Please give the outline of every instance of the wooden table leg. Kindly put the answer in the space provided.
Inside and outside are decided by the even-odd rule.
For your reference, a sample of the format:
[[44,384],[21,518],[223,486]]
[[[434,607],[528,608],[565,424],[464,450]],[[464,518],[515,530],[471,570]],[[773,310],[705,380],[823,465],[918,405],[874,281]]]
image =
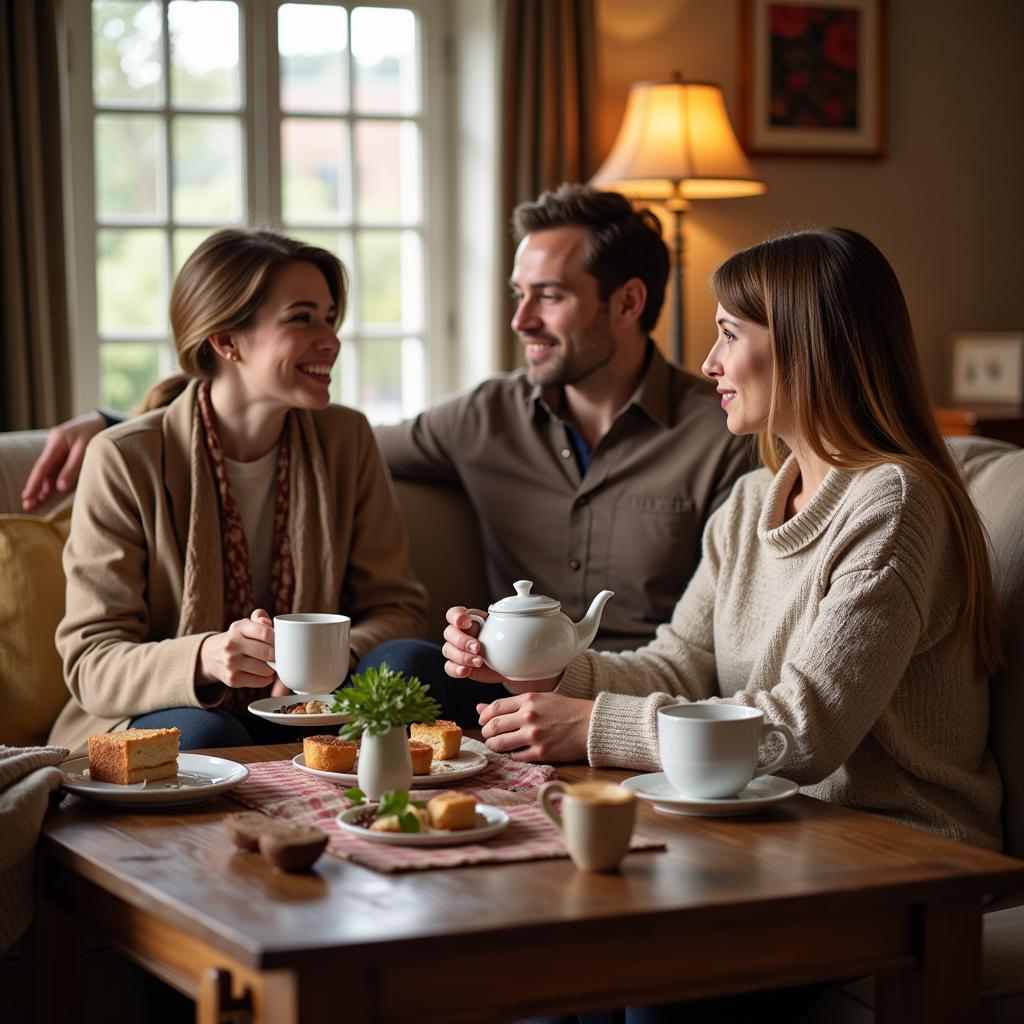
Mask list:
[[909,970],[880,973],[876,979],[875,1000],[875,1019],[878,1024],[979,1024],[981,1008],[982,917],[980,899],[971,898],[960,901],[924,907],[919,913],[918,930],[919,961]]

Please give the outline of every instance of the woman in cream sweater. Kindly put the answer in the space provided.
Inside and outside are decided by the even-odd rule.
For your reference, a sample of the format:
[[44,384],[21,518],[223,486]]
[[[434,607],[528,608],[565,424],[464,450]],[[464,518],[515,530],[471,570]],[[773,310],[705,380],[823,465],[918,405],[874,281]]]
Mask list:
[[386,640],[422,633],[426,596],[409,571],[404,528],[369,426],[361,413],[329,404],[329,382],[340,347],[336,332],[344,316],[347,284],[343,265],[330,253],[271,232],[227,229],[212,234],[186,261],[171,290],[170,318],[183,375],[158,384],[147,403],[151,411],[105,431],[91,442],[85,458],[64,557],[67,585],[66,613],[56,636],[72,698],[55,725],[49,741],[77,749],[94,733],[134,726],[179,726],[183,747],[245,744],[266,724],[244,710],[256,697],[287,693],[267,663],[274,655],[274,613],[340,611],[352,617],[350,667],[368,650]]
[[[906,302],[890,265],[871,242],[851,230],[803,231],[757,245],[727,260],[714,274],[718,336],[702,368],[717,383],[730,432],[758,435],[764,467],[743,477],[705,529],[702,562],[674,611],[649,645],[632,653],[576,655],[560,677],[540,684],[502,683],[517,694],[479,710],[487,745],[522,759],[582,759],[598,765],[658,771],[657,710],[670,702],[724,702],[761,708],[767,721],[785,723],[796,737],[784,774],[819,798],[858,807],[931,832],[999,848],[1001,783],[988,746],[987,674],[998,664],[997,614],[984,533],[957,469],[934,423],[917,362]],[[484,664],[464,608],[452,608],[446,633],[447,672],[455,677],[497,681]]]

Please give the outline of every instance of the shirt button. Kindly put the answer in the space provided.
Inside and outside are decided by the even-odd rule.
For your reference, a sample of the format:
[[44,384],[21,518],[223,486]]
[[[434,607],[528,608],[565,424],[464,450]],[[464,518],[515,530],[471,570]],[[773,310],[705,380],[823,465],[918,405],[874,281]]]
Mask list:
[[564,459],[568,459],[571,457],[572,453],[569,448],[563,448],[560,453],[561,457]]
[[570,569],[577,572],[580,568],[580,562],[576,559],[571,559],[568,564]]

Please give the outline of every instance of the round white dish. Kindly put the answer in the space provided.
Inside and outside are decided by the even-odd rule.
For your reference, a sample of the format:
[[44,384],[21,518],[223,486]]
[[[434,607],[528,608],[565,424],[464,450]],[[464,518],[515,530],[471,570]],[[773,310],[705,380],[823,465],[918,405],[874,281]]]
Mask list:
[[499,808],[483,804],[476,804],[476,828],[456,831],[431,831],[416,833],[394,832],[374,832],[364,826],[354,824],[353,820],[366,813],[367,808],[374,808],[377,804],[369,804],[350,808],[337,816],[336,821],[343,830],[365,840],[394,845],[417,846],[447,846],[481,842],[493,837],[505,829],[509,822],[508,814]]
[[88,774],[88,757],[77,757],[64,762],[59,766],[63,776],[63,788],[77,795],[103,803],[136,806],[188,804],[205,800],[236,787],[248,777],[250,771],[246,766],[224,758],[181,752],[178,757],[178,774],[176,778],[124,786],[91,780]]
[[329,707],[332,694],[308,695],[301,695],[294,693],[288,696],[263,698],[248,705],[248,710],[255,715],[279,724],[301,727],[315,727],[341,724],[349,721],[349,716],[329,711],[316,714],[296,714],[282,713],[278,710],[284,706],[301,702],[305,696],[310,700],[320,700]]
[[734,816],[754,813],[766,807],[791,797],[799,791],[799,786],[792,781],[769,775],[754,779],[735,796],[715,799],[686,797],[673,788],[663,772],[637,776],[624,780],[620,785],[633,791],[639,798],[653,803],[655,810],[668,814],[692,816]]
[[[430,774],[414,775],[411,784],[412,788],[430,788],[471,777],[480,773],[487,767],[488,759],[482,754],[462,749],[457,758],[441,761],[432,761]],[[308,767],[305,762],[304,754],[300,752],[292,758],[292,763],[301,770],[309,774],[346,787],[358,786],[357,772],[347,773],[337,773],[319,770]]]

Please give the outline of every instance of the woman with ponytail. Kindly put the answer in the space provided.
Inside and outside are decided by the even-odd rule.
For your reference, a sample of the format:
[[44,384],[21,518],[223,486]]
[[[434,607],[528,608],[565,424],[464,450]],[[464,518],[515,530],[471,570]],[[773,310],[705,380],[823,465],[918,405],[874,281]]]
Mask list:
[[722,702],[760,708],[768,721],[788,725],[796,740],[783,773],[815,797],[863,809],[931,832],[998,849],[1001,783],[989,748],[987,675],[999,664],[998,625],[986,537],[957,468],[936,428],[919,370],[906,302],[892,268],[871,241],[848,229],[802,231],[756,245],[728,259],[713,276],[718,334],[702,369],[717,384],[730,432],[758,436],[764,467],[741,478],[705,530],[702,561],[671,617],[648,646],[631,653],[579,653],[558,678],[531,685],[500,680],[486,666],[465,608],[450,609],[445,648],[449,676],[504,683],[515,695],[480,709],[484,736],[490,748],[526,759],[589,759],[592,765],[658,771],[657,709],[674,702]]
[[287,693],[267,663],[274,655],[273,614],[338,611],[352,618],[350,667],[379,642],[422,633],[426,596],[409,571],[405,531],[369,426],[362,414],[330,403],[328,391],[347,294],[346,270],[332,254],[267,230],[224,229],[208,237],[186,261],[171,290],[170,320],[183,374],[159,383],[145,403],[146,412],[94,438],[85,457],[64,560],[67,579],[66,613],[56,636],[72,698],[54,726],[50,741],[78,749],[90,734],[128,727],[178,726],[183,747],[238,745],[266,739],[266,724],[244,710],[255,697]]

